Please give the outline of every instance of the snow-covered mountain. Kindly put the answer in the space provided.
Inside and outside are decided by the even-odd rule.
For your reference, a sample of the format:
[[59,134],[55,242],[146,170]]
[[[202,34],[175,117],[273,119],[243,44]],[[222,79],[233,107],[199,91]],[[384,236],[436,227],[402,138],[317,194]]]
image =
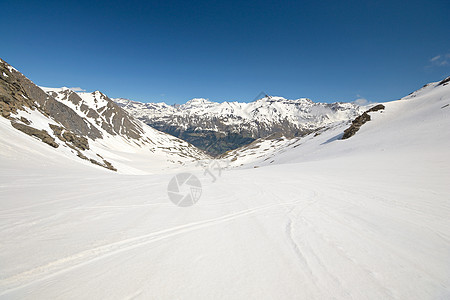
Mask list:
[[[346,121],[333,123],[304,137],[259,140],[245,148],[228,153],[232,168],[221,171],[214,183],[204,169],[184,166],[183,171],[166,169],[150,174],[131,176],[91,167],[15,129],[10,122],[21,118],[13,111],[15,104],[39,106],[28,101],[29,93],[21,90],[22,82],[5,86],[2,78],[0,91],[1,115],[15,119],[0,118],[0,299],[352,299],[397,299],[420,300],[450,299],[450,129],[450,79],[431,84],[403,99],[383,104],[383,109],[368,111],[355,134],[343,140],[344,131],[356,123]],[[168,185],[179,172],[189,172],[198,177],[202,184],[201,198],[193,207],[177,207],[169,200]],[[140,149],[119,142],[108,148],[112,164],[122,159],[123,167],[156,162],[154,157],[131,151],[126,157],[116,146],[121,145],[126,149]],[[41,107],[57,112],[67,107],[63,117],[74,131],[84,129],[75,116],[67,119],[72,109],[49,96]],[[96,139],[88,138],[90,147],[118,139],[77,110],[77,114],[88,128],[95,126],[105,136]],[[33,117],[33,127],[50,123],[43,108],[19,110],[27,119]],[[99,124],[113,124],[108,117],[98,117]],[[49,128],[46,133],[63,148],[62,144]],[[28,111],[42,113],[41,119],[29,115]],[[189,186],[181,184],[182,193],[189,194]],[[126,138],[131,144],[139,140]],[[165,163],[167,158],[158,156]]]
[[150,126],[183,139],[213,155],[217,155],[250,143],[256,139],[271,136],[278,136],[282,135],[290,138],[304,135],[339,121],[349,121],[362,112],[363,108],[351,103],[315,103],[309,99],[304,98],[289,100],[282,97],[275,97],[267,96],[256,101],[248,103],[230,102],[217,103],[201,98],[191,100],[184,104],[170,106],[164,103],[142,103],[120,98],[113,100],[130,113]]
[[[67,88],[40,88],[6,62],[0,59],[0,114],[10,122],[2,122],[2,127],[12,127],[53,147],[55,152],[62,153],[67,156],[110,169],[133,173],[157,169],[162,166],[179,165],[196,159],[208,157],[202,151],[182,140],[156,130],[136,119],[121,108],[104,94],[98,91],[91,93],[77,93]],[[139,160],[145,161],[145,165],[136,163],[133,167],[126,163],[131,155]]]
[[429,155],[446,156],[448,142],[450,142],[450,133],[444,124],[450,122],[450,76],[442,81],[430,83],[418,90],[399,100],[380,104],[374,104],[364,107],[368,110],[354,120],[359,121],[362,116],[368,116],[364,121],[357,124],[357,129],[347,140],[344,133],[356,123],[351,124],[345,121],[329,124],[314,132],[301,137],[287,138],[289,137],[262,138],[255,141],[250,144],[221,155],[221,159],[226,160],[231,167],[240,167],[249,168],[288,163],[296,163],[334,157],[359,155],[363,152],[371,153],[376,157],[381,156],[384,152],[389,150],[389,155],[397,154],[399,161],[407,153],[411,154],[418,150],[417,155],[425,153]]

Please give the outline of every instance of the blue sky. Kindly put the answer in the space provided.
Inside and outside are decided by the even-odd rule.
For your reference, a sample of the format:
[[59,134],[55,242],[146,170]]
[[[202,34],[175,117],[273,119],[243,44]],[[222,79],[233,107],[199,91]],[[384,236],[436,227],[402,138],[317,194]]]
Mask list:
[[439,80],[450,75],[450,4],[448,0],[438,1],[233,1],[110,1],[2,1],[0,27],[1,38],[0,57],[20,70],[38,85],[56,87],[62,86],[79,87],[88,91],[100,90],[112,97],[123,97],[140,101],[164,101],[168,103],[182,103],[194,97],[204,97],[214,101],[250,101],[261,92],[293,99],[303,97],[322,102],[347,101],[363,98],[372,101],[387,101],[397,99],[429,82]]

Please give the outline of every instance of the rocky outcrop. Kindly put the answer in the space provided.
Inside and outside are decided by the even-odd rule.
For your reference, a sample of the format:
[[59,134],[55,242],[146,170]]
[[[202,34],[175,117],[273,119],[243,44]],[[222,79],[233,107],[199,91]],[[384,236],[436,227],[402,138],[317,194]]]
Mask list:
[[43,142],[55,148],[59,148],[59,144],[56,143],[54,138],[49,135],[47,131],[43,130],[39,130],[30,126],[13,121],[15,120],[11,121],[11,125],[18,130],[19,130],[28,135],[33,136],[39,139]]
[[3,117],[11,119],[11,114],[15,114],[19,110],[26,108],[35,109],[35,102],[29,98],[25,90],[17,80],[14,74],[18,72],[10,66],[1,60],[0,61],[0,113]]
[[80,151],[76,150],[77,152],[77,156],[82,159],[86,160],[93,164],[100,166],[113,171],[117,171],[117,169],[109,162],[104,159],[98,154],[96,155],[103,159],[103,163],[101,163],[98,161],[92,158],[89,158],[82,154]]
[[366,111],[366,113],[373,112],[374,112],[385,109],[385,106],[381,104],[379,104],[375,106]]
[[62,135],[65,140],[69,143],[82,150],[89,150],[89,146],[88,141],[85,137],[81,137],[76,135],[71,132],[67,131],[65,131]]
[[371,112],[375,112],[381,110],[385,108],[385,106],[381,104],[379,104],[375,106],[364,112],[364,113],[353,120],[351,126],[345,130],[342,139],[347,139],[351,137],[356,134],[356,132],[360,129],[362,125],[371,120],[371,118],[369,114]]
[[18,71],[0,59],[0,112],[3,117],[9,118],[19,110],[23,110],[26,108],[33,110],[37,110],[46,116],[51,116],[52,119],[59,123],[65,128],[79,135],[87,136],[93,139],[100,138],[102,134],[94,127],[88,127],[89,122],[80,117],[77,113],[62,103],[48,95]]
[[364,112],[364,113],[353,120],[351,126],[345,130],[343,135],[342,138],[343,140],[351,137],[356,134],[356,133],[360,128],[360,127],[371,119],[370,115],[366,112]]
[[52,129],[54,133],[61,141],[65,142],[68,146],[76,151],[78,157],[85,160],[89,161],[94,164],[108,169],[114,171],[118,170],[109,162],[104,159],[98,154],[97,155],[102,159],[103,163],[91,158],[87,157],[80,151],[89,150],[89,146],[88,139],[84,137],[78,136],[69,131],[67,131],[62,127],[56,125],[50,124],[50,128]]
[[31,123],[31,121],[30,121],[24,117],[22,115],[19,120],[23,123],[27,125],[30,125]]
[[438,85],[443,85],[441,86],[447,85],[450,81],[450,76],[446,78],[441,81],[440,81]]
[[[84,137],[78,136],[73,133],[69,131],[67,131],[62,127],[56,125],[50,124],[49,125],[50,127],[53,131],[55,136],[56,136],[62,141],[71,146],[75,147],[83,151],[84,150],[89,150],[89,146],[88,139]],[[68,144],[70,143],[71,145]]]

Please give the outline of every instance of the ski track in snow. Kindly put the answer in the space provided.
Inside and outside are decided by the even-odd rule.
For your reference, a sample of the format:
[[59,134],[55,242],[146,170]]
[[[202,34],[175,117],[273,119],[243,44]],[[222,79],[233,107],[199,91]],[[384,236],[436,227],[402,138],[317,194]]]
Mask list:
[[253,208],[211,219],[187,224],[137,237],[116,242],[91,249],[58,260],[45,265],[2,280],[0,282],[1,285],[6,286],[19,283],[19,286],[6,290],[0,294],[0,296],[5,295],[11,292],[25,287],[43,280],[51,278],[85,265],[89,263],[108,256],[113,255],[142,246],[181,234],[230,221],[247,215],[278,206],[287,205],[292,205],[297,202],[292,203],[272,204]]
[[[244,226],[257,228],[256,233],[268,243],[273,243],[272,231],[279,236],[280,248],[285,242],[292,254],[290,265],[302,274],[292,274],[294,282],[299,280],[315,298],[365,299],[365,294],[353,285],[366,287],[371,291],[372,299],[403,299],[405,294],[386,285],[386,279],[367,261],[355,256],[354,249],[348,247],[347,236],[351,236],[361,255],[379,257],[378,252],[371,252],[371,248],[381,248],[390,255],[380,263],[394,263],[408,269],[411,274],[420,274],[435,287],[439,285],[443,291],[448,290],[441,275],[436,275],[413,256],[388,239],[384,239],[381,232],[366,218],[381,211],[394,212],[404,226],[418,226],[415,219],[404,219],[403,214],[421,219],[431,213],[440,213],[430,208],[428,202],[417,203],[413,201],[407,202],[390,196],[389,191],[376,195],[365,194],[366,187],[354,189],[343,189],[340,182],[328,182],[325,188],[319,184],[324,180],[319,177],[286,180],[270,187],[271,177],[261,168],[255,176],[233,176],[234,172],[249,174],[252,170],[226,172],[220,182],[204,186],[206,196],[212,192],[213,201],[202,199],[199,207],[194,206],[191,210],[206,209],[207,213],[196,221],[184,222],[158,230],[129,237],[128,231],[142,227],[141,223],[156,215],[157,211],[172,207],[168,199],[163,200],[159,195],[151,201],[129,201],[116,194],[126,187],[127,193],[137,195],[147,190],[164,189],[163,185],[142,179],[137,182],[122,180],[115,185],[104,182],[84,192],[82,197],[74,191],[85,185],[83,181],[71,188],[64,187],[64,181],[58,182],[54,189],[57,195],[65,195],[56,200],[43,201],[38,204],[19,207],[2,211],[0,217],[17,221],[0,224],[0,230],[6,233],[10,230],[25,232],[35,226],[41,226],[44,231],[55,222],[60,222],[72,214],[86,214],[94,219],[101,216],[97,212],[118,214],[116,220],[140,210],[142,214],[106,240],[100,245],[88,244],[81,250],[9,276],[2,276],[0,282],[0,296],[9,298],[48,284],[81,268],[91,269],[90,265],[115,257],[126,257],[127,252],[165,241],[177,246],[178,238],[199,231],[208,231],[212,226],[223,232],[231,223],[244,222]],[[430,223],[423,223],[422,230],[428,230],[430,237],[438,237],[440,244],[450,245],[444,231],[440,232]],[[130,299],[143,297],[149,293],[136,287],[135,291],[123,296]],[[40,182],[35,180],[24,187],[25,191],[34,189]],[[344,268],[348,274],[343,278],[339,268]],[[107,191],[100,186],[104,184],[113,188]],[[175,208],[177,213],[183,214],[184,209]],[[216,216],[208,218],[212,211]],[[345,238],[339,237],[342,232]]]

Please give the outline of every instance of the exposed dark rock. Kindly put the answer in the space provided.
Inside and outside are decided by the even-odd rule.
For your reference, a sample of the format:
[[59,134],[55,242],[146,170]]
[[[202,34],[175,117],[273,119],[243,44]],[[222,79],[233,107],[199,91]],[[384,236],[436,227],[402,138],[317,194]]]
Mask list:
[[113,171],[117,171],[117,169],[112,166],[112,164],[105,160],[103,160],[103,164],[93,159],[89,159],[89,161],[93,164],[106,168]]
[[367,113],[371,112],[375,112],[381,110],[385,108],[385,106],[381,104],[379,104],[371,108],[353,120],[351,126],[345,130],[342,139],[347,139],[356,134],[356,133],[360,128],[362,125],[371,120],[371,116]]
[[82,150],[89,150],[89,144],[87,138],[78,136],[68,131],[64,131],[62,135],[64,139],[68,142],[73,144],[76,147]]
[[114,167],[113,166],[111,163],[105,160],[103,160],[104,166],[104,167],[113,171],[117,171],[118,170]]
[[83,151],[84,150],[89,150],[89,145],[88,140],[87,138],[76,135],[73,133],[66,130],[62,127],[56,125],[50,124],[49,125],[51,129],[52,129],[54,133],[60,140],[64,142],[69,146],[73,146]]
[[380,110],[385,109],[385,106],[381,104],[379,104],[375,106],[366,111],[367,113],[370,112],[375,112]]
[[22,131],[23,132],[28,135],[36,137],[42,141],[43,142],[55,148],[59,148],[59,144],[56,143],[54,138],[49,135],[47,131],[43,130],[39,130],[30,126],[12,121],[11,122],[12,126],[18,130]]
[[30,125],[31,123],[31,121],[30,121],[24,117],[22,116],[20,119],[20,121],[27,125]]
[[87,157],[78,150],[76,150],[77,152],[77,156],[85,160],[89,160]]
[[446,78],[440,82],[439,83],[438,85],[443,85],[441,86],[447,85],[450,81],[450,76]]
[[133,122],[127,112],[120,107],[114,102],[105,95],[101,93],[101,97],[105,97],[103,99],[107,100],[107,105],[102,114],[106,119],[110,119],[111,122],[106,130],[113,131],[110,133],[126,136],[132,139],[139,139],[141,136],[141,129],[137,123]]
[[64,132],[64,128],[53,124],[49,124],[49,126],[53,131],[56,136],[62,141],[64,142],[66,141],[64,137],[62,135],[63,130]]
[[6,118],[10,118],[11,114],[15,114],[18,109],[30,108],[34,107],[34,102],[27,97],[25,91],[16,80],[12,72],[16,72],[12,68],[8,68],[7,64],[0,61],[0,74],[4,75],[0,77],[0,111],[2,116]]
[[91,163],[99,166],[103,167],[103,165],[97,161],[93,159],[88,159]]
[[353,120],[351,126],[345,130],[343,135],[342,138],[343,139],[347,139],[356,134],[356,133],[364,123],[365,123],[371,119],[367,112],[364,112],[364,113]]
[[342,137],[343,140],[347,139],[355,135],[359,128],[367,122],[370,121],[370,115],[367,113],[378,111],[383,109],[386,107],[382,104],[378,104],[364,112],[363,114],[357,117],[352,121],[352,125],[348,128],[344,130],[344,134]]
[[[100,166],[113,171],[117,171],[117,169],[109,162],[103,159],[103,163],[101,163],[94,159],[90,159],[83,154],[78,150],[76,150],[77,152],[77,156],[82,159],[89,161],[93,164]],[[97,156],[100,156],[98,153]]]
[[[1,113],[3,117],[9,119],[10,117],[11,112],[10,114],[10,112],[6,110],[2,110]],[[0,108],[1,110],[1,106]]]

